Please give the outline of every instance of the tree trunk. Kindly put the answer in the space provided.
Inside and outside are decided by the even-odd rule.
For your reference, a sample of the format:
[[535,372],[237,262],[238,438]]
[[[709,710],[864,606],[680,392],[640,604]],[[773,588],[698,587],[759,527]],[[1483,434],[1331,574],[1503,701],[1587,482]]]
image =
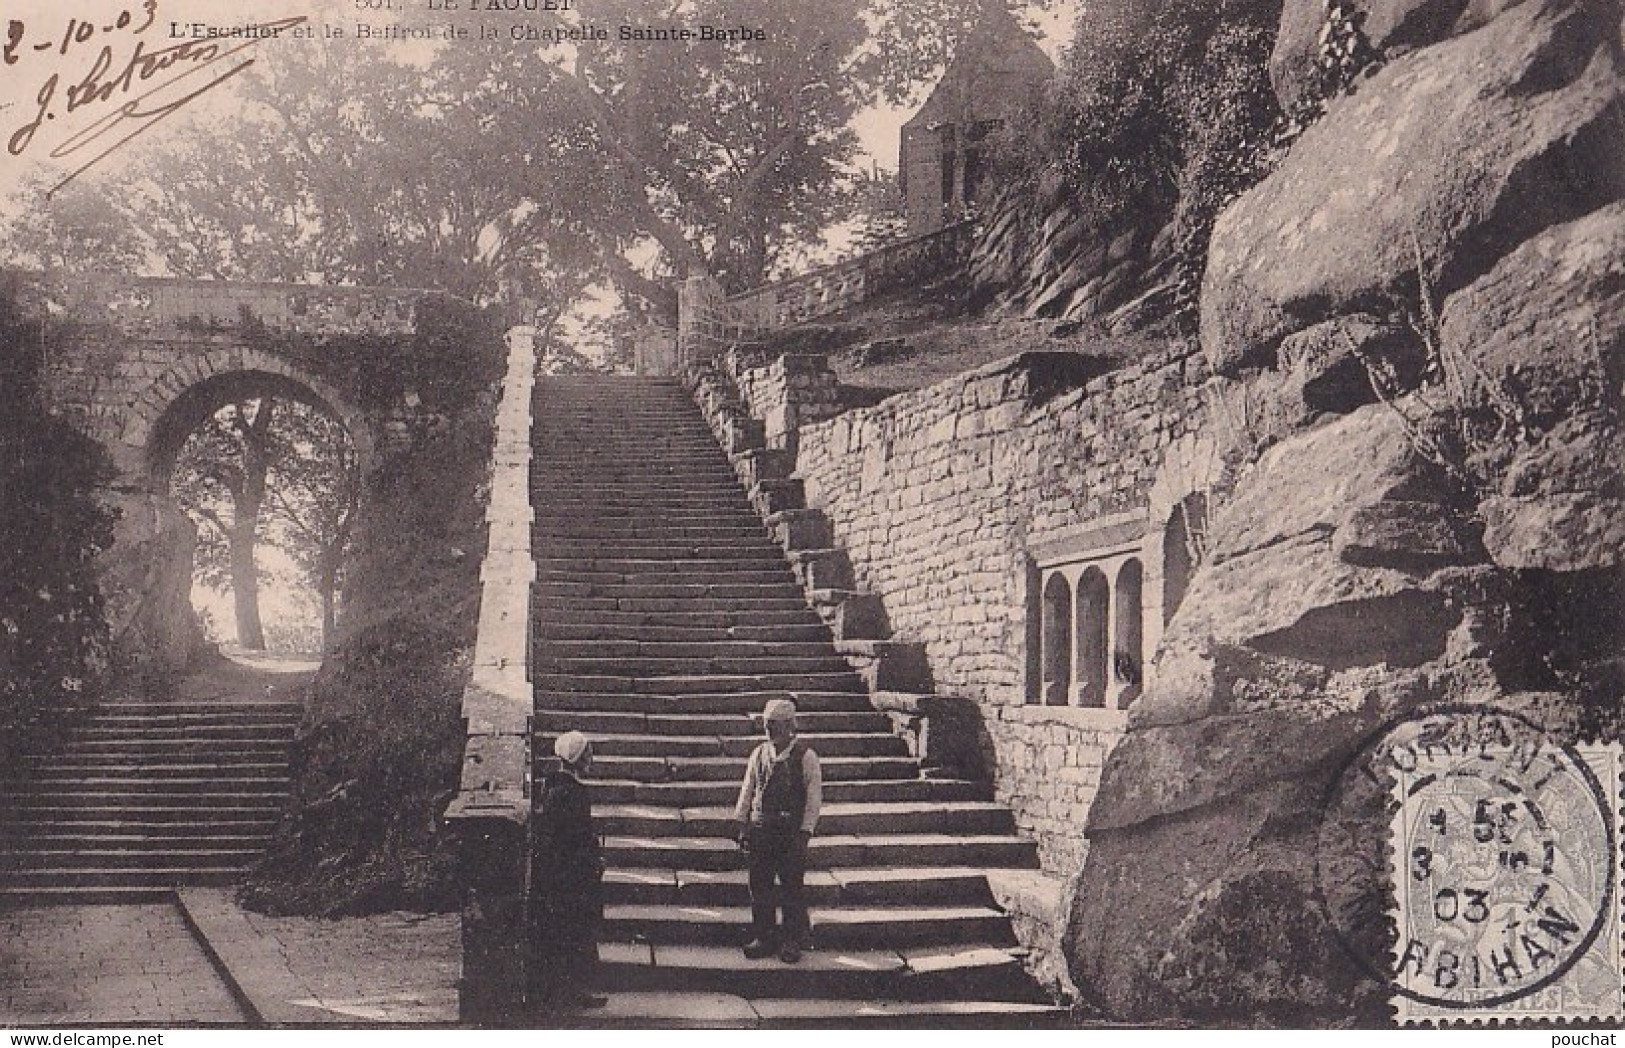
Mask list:
[[243,649],[264,650],[265,642],[258,601],[257,570],[254,557],[258,512],[248,513],[245,506],[238,504],[229,537],[231,572],[231,586],[233,592],[238,643]]
[[244,437],[242,489],[235,493],[234,513],[230,539],[232,580],[239,646],[250,650],[262,650],[266,647],[258,600],[258,581],[255,561],[258,527],[265,496],[270,453],[269,432],[276,402],[270,395],[260,398],[252,420],[246,420],[239,405],[237,426]]
[[321,649],[323,653],[327,652],[334,642],[336,626],[336,606],[337,572],[331,569],[323,569],[318,582],[318,587],[322,610],[321,635]]

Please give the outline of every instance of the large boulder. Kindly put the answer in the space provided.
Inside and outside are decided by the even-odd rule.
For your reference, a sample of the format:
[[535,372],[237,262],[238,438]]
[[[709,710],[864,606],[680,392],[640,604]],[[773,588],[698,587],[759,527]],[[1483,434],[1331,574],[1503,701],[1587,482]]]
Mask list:
[[1468,285],[1529,236],[1625,196],[1625,144],[1619,58],[1598,6],[1575,0],[1528,0],[1479,29],[1394,61],[1337,104],[1299,140],[1276,172],[1221,214],[1212,238],[1201,303],[1202,346],[1220,375],[1269,364],[1282,337],[1337,316],[1367,309],[1382,314],[1399,305],[1418,310],[1417,253],[1421,252],[1435,299]]
[[1473,403],[1489,403],[1502,418],[1498,433],[1518,435],[1517,441],[1490,441],[1479,455],[1496,466],[1490,477],[1498,486],[1482,504],[1486,544],[1496,562],[1507,567],[1569,571],[1625,564],[1625,442],[1616,418],[1625,401],[1625,202],[1544,232],[1505,258],[1492,272],[1448,300],[1440,323],[1443,358],[1459,371]]
[[1463,624],[1455,566],[1484,559],[1462,514],[1461,496],[1414,445],[1414,434],[1394,407],[1375,403],[1289,438],[1266,452],[1214,514],[1207,538],[1208,552],[1163,640],[1146,692],[1129,712],[1129,729],[1110,757],[1089,817],[1090,850],[1069,926],[1074,979],[1114,1018],[1239,1018],[1290,1023],[1380,1019],[1385,992],[1347,960],[1317,904],[1315,839],[1318,805],[1338,767],[1384,719],[1440,695],[1426,668],[1445,657]]
[[196,526],[172,499],[139,490],[109,490],[103,497],[119,513],[112,546],[97,557],[98,579],[117,658],[125,665],[159,672],[176,670],[186,665],[202,647],[205,640],[190,601]]
[[[1354,0],[1343,5],[1351,9],[1369,43],[1380,52],[1401,52],[1420,48],[1478,28],[1524,0]],[[1312,2],[1286,3],[1270,62],[1270,78],[1284,109],[1291,109],[1313,91],[1313,72],[1321,42],[1321,33],[1325,17],[1322,5]]]

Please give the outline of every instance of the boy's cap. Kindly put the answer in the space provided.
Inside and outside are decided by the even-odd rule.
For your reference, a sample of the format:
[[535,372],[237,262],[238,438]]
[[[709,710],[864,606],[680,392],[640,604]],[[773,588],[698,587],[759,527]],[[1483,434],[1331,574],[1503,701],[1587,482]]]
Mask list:
[[578,731],[570,731],[558,737],[554,744],[554,754],[561,760],[568,764],[574,764],[579,761],[590,745],[588,738],[582,733]]
[[775,699],[768,702],[765,706],[762,714],[764,723],[768,722],[794,719],[797,713],[797,709],[793,701],[786,699]]

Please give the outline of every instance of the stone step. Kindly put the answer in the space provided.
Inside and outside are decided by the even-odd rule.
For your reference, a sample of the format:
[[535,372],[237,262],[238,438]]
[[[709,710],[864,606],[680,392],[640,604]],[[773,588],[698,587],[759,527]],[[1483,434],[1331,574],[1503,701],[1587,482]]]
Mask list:
[[550,586],[538,586],[533,603],[538,611],[552,610],[560,614],[568,612],[579,620],[594,621],[582,613],[615,612],[649,615],[667,615],[674,618],[687,612],[730,612],[747,618],[759,613],[791,613],[799,616],[807,611],[805,602],[799,597],[682,597],[588,596],[553,592]]
[[5,859],[10,869],[68,868],[149,868],[155,866],[233,866],[252,863],[265,848],[266,838],[261,835],[225,835],[146,837],[136,834],[99,834],[76,841],[66,835],[41,834],[13,849]]
[[[716,781],[742,781],[747,761],[745,756],[731,757],[647,757],[608,754],[594,757],[594,772],[608,778],[621,778],[647,782]],[[911,758],[900,756],[825,757],[821,762],[823,778],[827,782],[880,778],[913,778],[918,776],[918,764]]]
[[[940,834],[1013,835],[1016,827],[1008,807],[984,802],[928,803],[826,803],[819,821],[820,834],[845,835],[936,833]],[[603,805],[594,812],[601,833],[628,836],[730,836],[734,830],[733,807],[671,808],[635,805]]]
[[743,493],[738,478],[726,464],[720,463],[698,469],[647,471],[636,475],[600,467],[595,469],[565,470],[539,463],[531,469],[530,484],[541,498],[563,497],[576,500],[593,501],[600,499],[613,500],[635,495],[661,500],[669,496],[678,499],[699,498],[709,501],[738,499]]
[[539,565],[550,560],[597,560],[614,557],[623,562],[659,564],[720,561],[732,561],[763,565],[784,566],[784,559],[777,547],[764,540],[757,544],[679,543],[658,536],[643,540],[623,540],[612,545],[601,539],[564,540],[548,536],[546,546],[537,548]]
[[[763,738],[759,717],[749,714],[658,714],[583,712],[544,710],[534,714],[532,727],[540,735],[553,735],[572,730],[591,734],[665,736],[697,735],[743,737],[759,742]],[[888,732],[892,722],[884,713],[872,712],[798,713],[798,725],[807,735]]]
[[907,947],[903,949],[811,950],[795,965],[749,960],[734,946],[610,943],[600,948],[606,983],[620,992],[683,990],[723,993],[749,998],[844,998],[849,1009],[864,999],[895,1001],[998,999],[1044,1004],[1015,954],[993,944],[958,944],[946,947]]
[[139,779],[158,781],[198,781],[287,782],[287,762],[258,762],[238,764],[213,761],[212,757],[202,761],[176,761],[165,758],[163,763],[118,758],[86,761],[63,755],[54,760],[34,758],[24,773],[30,782],[47,782]]
[[571,640],[547,638],[540,647],[545,656],[556,658],[588,657],[601,659],[630,657],[664,659],[679,658],[705,660],[746,657],[791,659],[827,657],[833,650],[828,639],[801,641],[720,640],[712,641],[644,641],[614,638]]
[[265,732],[291,732],[297,725],[302,715],[294,713],[263,713],[220,711],[172,711],[108,708],[87,716],[82,722],[84,727],[132,729],[136,730],[234,728],[252,729]]
[[216,834],[266,839],[275,831],[278,821],[278,809],[267,809],[257,818],[235,818],[217,817],[207,822],[195,817],[217,813],[186,812],[187,818],[153,819],[149,813],[133,810],[128,815],[92,810],[79,810],[56,807],[7,812],[0,824],[0,839],[7,836],[26,837],[35,843],[59,838],[81,840],[97,834],[127,834],[150,837],[182,836],[204,837]]
[[[544,580],[596,585],[667,584],[720,584],[797,585],[795,577],[781,557],[774,562],[764,557],[760,562],[751,560],[605,561],[594,562],[549,558],[537,560],[538,577]],[[611,569],[608,564],[620,565]]]
[[[984,942],[1015,945],[1005,914],[985,907],[909,906],[876,908],[824,908],[813,913],[813,941],[820,949],[880,948]],[[630,940],[639,936],[654,944],[736,945],[745,938],[751,915],[748,907],[654,906],[635,904],[605,905],[602,936],[611,939]]]
[[[763,740],[759,733],[752,736],[641,734],[593,734],[595,759],[622,756],[653,757],[720,757],[747,758]],[[821,758],[907,756],[906,745],[901,737],[885,733],[861,733],[814,735],[805,732],[802,737]],[[544,732],[537,738],[541,753],[551,753],[554,736]]]
[[289,788],[287,776],[250,778],[231,776],[186,778],[172,777],[150,779],[133,776],[97,776],[50,778],[40,775],[16,783],[14,788],[18,797],[48,795],[61,798],[110,799],[139,796],[174,798],[193,797],[199,805],[227,798],[262,796],[285,796]]
[[43,889],[93,888],[110,888],[128,891],[143,889],[171,889],[182,886],[215,887],[228,886],[240,881],[249,866],[245,863],[238,865],[203,866],[173,865],[136,869],[121,867],[94,868],[90,867],[68,867],[38,868],[0,873],[0,886],[16,890],[37,891]]
[[[967,867],[834,868],[808,871],[805,882],[809,905],[882,905],[914,903],[949,903],[959,905],[993,906],[993,899],[984,870]],[[604,886],[606,901],[627,903],[749,906],[748,874],[744,869],[688,870],[665,868],[616,868],[606,871]]]
[[58,849],[39,847],[13,851],[7,858],[7,875],[25,875],[36,871],[77,869],[103,871],[118,869],[143,871],[158,869],[216,869],[230,867],[246,867],[255,861],[263,849],[264,840],[256,839],[234,846],[212,847],[207,839],[177,845],[109,847],[98,841],[87,841],[85,847]]
[[726,497],[711,497],[667,505],[645,497],[643,492],[629,490],[614,498],[581,498],[562,491],[539,491],[531,493],[535,524],[544,531],[553,523],[592,522],[642,526],[657,522],[669,522],[673,525],[695,528],[741,528],[754,524],[758,531],[766,530],[740,491]]
[[598,1030],[859,1029],[965,1029],[1065,1029],[1072,1025],[1069,1012],[1064,1008],[998,1000],[855,1000],[823,998],[770,998],[750,999],[722,992],[698,990],[690,992],[645,991],[611,994],[607,1006],[580,1018],[582,1024]]
[[851,666],[840,655],[792,656],[697,655],[690,657],[615,656],[611,657],[559,656],[543,647],[533,660],[533,671],[537,676],[576,675],[590,677],[634,675],[639,679],[702,679],[772,676],[836,676],[852,672]]
[[741,693],[758,694],[772,692],[822,692],[866,694],[862,680],[850,670],[842,672],[683,675],[662,677],[634,677],[604,674],[574,674],[539,672],[532,678],[536,694],[565,693],[677,696]]
[[607,550],[630,550],[640,546],[670,544],[709,544],[719,542],[755,543],[759,547],[772,541],[758,521],[741,521],[737,523],[718,523],[714,517],[707,523],[675,524],[669,521],[654,525],[629,519],[589,520],[576,517],[546,521],[533,529],[533,548],[541,550],[551,541],[570,542],[594,541]]
[[656,600],[681,604],[693,601],[702,610],[716,602],[744,610],[758,606],[778,607],[777,602],[803,600],[800,587],[787,572],[781,576],[758,581],[736,581],[726,576],[696,580],[634,580],[621,577],[599,581],[576,581],[555,575],[541,575],[537,581],[538,600],[569,601],[584,599],[641,602]]
[[[816,835],[809,845],[809,868],[868,866],[936,866],[963,865],[983,867],[1029,869],[1038,867],[1034,844],[1010,835],[886,834],[860,835]],[[731,870],[743,868],[743,860],[735,843],[727,838],[710,836],[622,836],[606,836],[604,844],[606,861],[613,867],[643,868],[654,867],[695,870]]]
[[62,905],[131,905],[169,902],[173,897],[173,886],[108,886],[100,887],[65,885],[7,885],[0,881],[0,911],[17,908]]
[[[948,802],[987,799],[992,789],[985,784],[964,780],[943,780],[911,778],[827,782],[823,785],[825,803],[865,802],[892,803],[923,801]],[[679,782],[643,782],[626,779],[594,779],[587,783],[595,804],[625,803],[669,807],[692,807],[732,805],[737,797],[740,783],[723,781]]]
[[790,628],[798,631],[821,630],[821,637],[829,637],[828,628],[805,603],[789,608],[740,610],[736,608],[642,611],[607,608],[593,609],[590,618],[585,618],[575,610],[566,613],[564,609],[548,602],[537,601],[533,610],[533,622],[540,633],[550,636],[564,635],[561,631],[591,631],[588,638],[598,635],[597,631],[610,628],[674,630],[686,631],[670,639],[689,640],[688,630],[723,630],[746,639],[752,638],[756,631]]
[[873,712],[867,693],[853,690],[843,692],[796,690],[767,687],[729,692],[698,692],[686,694],[644,694],[625,689],[596,691],[553,690],[536,681],[535,705],[538,710],[637,713],[659,715],[700,714],[759,714],[768,700],[786,698],[796,701],[799,712]]
[[154,738],[136,734],[109,736],[69,737],[62,742],[62,752],[67,755],[89,755],[140,758],[186,756],[210,757],[224,763],[262,761],[270,757],[285,758],[293,744],[291,739],[252,738],[232,740],[200,739],[187,735]]

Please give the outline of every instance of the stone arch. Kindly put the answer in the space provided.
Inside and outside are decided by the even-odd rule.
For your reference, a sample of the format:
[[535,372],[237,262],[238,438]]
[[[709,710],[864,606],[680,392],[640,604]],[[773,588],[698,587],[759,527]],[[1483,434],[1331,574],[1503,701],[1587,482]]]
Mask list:
[[1075,625],[1076,704],[1084,707],[1107,708],[1108,689],[1110,584],[1105,574],[1099,567],[1091,565],[1079,576],[1076,586],[1076,602]]
[[151,482],[160,482],[181,441],[232,388],[277,392],[316,405],[334,414],[349,432],[364,476],[375,463],[375,438],[368,419],[327,382],[266,351],[240,346],[214,348],[188,357],[156,378],[131,406],[122,433],[119,451],[127,472],[138,474]]
[[1058,571],[1051,574],[1044,585],[1042,599],[1041,679],[1040,700],[1046,705],[1066,705],[1070,695],[1072,679],[1072,593],[1066,577]]

